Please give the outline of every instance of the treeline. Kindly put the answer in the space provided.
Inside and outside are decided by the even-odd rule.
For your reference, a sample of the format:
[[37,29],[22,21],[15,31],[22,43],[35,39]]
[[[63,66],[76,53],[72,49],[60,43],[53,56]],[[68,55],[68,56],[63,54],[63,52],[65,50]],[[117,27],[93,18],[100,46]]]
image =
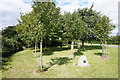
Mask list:
[[22,44],[20,38],[19,38],[15,28],[17,27],[14,26],[9,26],[3,30],[2,31],[2,57],[6,57],[10,56],[16,52],[22,50]]
[[117,36],[113,36],[109,37],[109,39],[107,41],[108,44],[111,44],[120,45],[120,35],[115,35]]
[[[70,42],[71,40],[72,44],[75,40],[82,41],[82,48],[84,48],[84,42],[93,39],[97,39],[102,42],[103,42],[108,39],[109,36],[108,36],[115,27],[116,26],[112,24],[110,19],[107,16],[100,13],[95,10],[93,10],[93,4],[90,8],[86,8],[80,9],[80,8],[72,13],[66,12],[65,12],[63,16],[60,12],[60,8],[56,6],[54,2],[47,2],[41,3],[43,2],[36,3],[38,2],[33,2],[33,4],[31,5],[33,9],[31,12],[23,14],[22,12],[18,21],[19,22],[16,26],[10,27],[7,28],[3,30],[3,56],[7,56],[22,49],[22,46],[28,47],[32,47],[43,44],[44,47],[57,46],[59,45],[62,49],[62,45],[64,41]],[[13,34],[11,30],[11,28],[13,30]],[[9,32],[10,30],[10,34]]]
[[[108,45],[119,45],[120,43],[120,35],[115,35],[117,36],[109,36],[107,40],[106,40]],[[87,40],[87,43],[96,44],[101,44],[100,40],[98,39],[90,39],[92,40]]]

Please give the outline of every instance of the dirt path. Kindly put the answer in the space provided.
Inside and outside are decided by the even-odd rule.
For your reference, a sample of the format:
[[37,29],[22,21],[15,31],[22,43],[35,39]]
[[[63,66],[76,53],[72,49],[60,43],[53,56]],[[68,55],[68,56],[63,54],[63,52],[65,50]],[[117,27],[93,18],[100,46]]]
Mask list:
[[120,48],[120,45],[106,45],[109,47],[113,47]]
[[[120,48],[120,45],[108,45],[106,46],[111,47]],[[91,44],[94,45],[99,45],[100,47],[100,44]],[[90,44],[85,44],[88,45],[92,45]]]

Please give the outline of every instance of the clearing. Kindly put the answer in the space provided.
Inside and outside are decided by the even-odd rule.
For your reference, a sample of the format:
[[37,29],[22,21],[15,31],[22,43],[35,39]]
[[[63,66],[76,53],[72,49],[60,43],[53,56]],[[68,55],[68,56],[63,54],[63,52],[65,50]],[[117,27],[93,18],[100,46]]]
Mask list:
[[[85,45],[85,50],[81,49],[81,52],[86,56],[88,61],[91,66],[89,67],[78,67],[77,64],[79,59],[81,55],[76,53],[77,51],[77,46],[74,50],[76,58],[72,60],[70,57],[71,57],[71,50],[67,46],[63,46],[63,48],[61,49],[58,47],[53,47],[45,49],[43,47],[43,65],[46,66],[46,69],[47,71],[39,73],[36,73],[36,70],[38,70],[38,66],[40,62],[40,57],[38,56],[36,57],[35,58],[33,53],[34,49],[30,49],[30,48],[16,53],[12,56],[8,58],[4,59],[2,74],[2,77],[5,78],[118,78],[118,48],[110,47],[108,47],[108,60],[103,60],[101,56],[102,52],[101,46],[97,45]],[[37,51],[38,54],[40,54],[39,49]],[[52,65],[49,67],[48,67],[51,63]]]

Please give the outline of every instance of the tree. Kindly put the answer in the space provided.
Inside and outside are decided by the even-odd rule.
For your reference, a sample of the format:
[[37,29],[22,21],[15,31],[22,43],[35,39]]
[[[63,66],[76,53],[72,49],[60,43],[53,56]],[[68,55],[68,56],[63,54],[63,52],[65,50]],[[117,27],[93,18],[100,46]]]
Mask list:
[[2,30],[2,37],[1,35],[2,43],[2,57],[7,57],[12,55],[16,52],[22,50],[22,42],[18,36],[17,32],[15,30],[16,26],[10,26],[6,27],[6,28]]
[[82,22],[82,17],[80,17],[78,13],[75,12],[72,14],[75,19],[73,25],[73,26],[75,30],[73,31],[75,31],[74,36],[75,39],[78,40],[78,53],[80,53],[80,41],[81,37],[85,36],[82,34],[86,33],[87,24],[83,21]]
[[71,57],[74,58],[74,53],[73,48],[74,50],[74,44],[73,40],[75,40],[74,37],[75,37],[74,34],[75,30],[74,32],[75,28],[72,26],[74,22],[73,21],[74,16],[73,18],[72,15],[70,13],[66,12],[65,13],[64,15],[65,19],[65,33],[64,33],[67,40],[72,42],[71,45]]
[[40,45],[41,54],[40,58],[41,72],[42,70],[42,42],[45,37],[46,39],[46,36],[50,34],[52,32],[53,32],[55,25],[56,27],[56,22],[59,16],[60,11],[59,8],[56,8],[55,3],[51,2],[50,4],[50,2],[42,3],[38,3],[34,2],[33,6],[32,6],[34,11],[35,11],[37,18],[37,20],[39,24],[38,23],[39,29],[38,33],[39,32],[38,34],[40,35],[39,39],[41,40]]
[[[56,27],[58,19],[60,13],[60,9],[58,8],[56,8],[55,3],[51,2],[41,3],[43,2],[36,2],[34,0],[32,6],[33,10],[29,13],[21,16],[21,20],[19,20],[19,25],[18,23],[17,31],[21,37],[23,37],[22,39],[26,41],[30,41],[31,42],[35,41],[35,43],[39,41],[40,41],[40,63],[41,71],[43,70],[42,67],[43,67],[42,64],[42,46],[43,40],[45,40],[49,35],[49,39],[50,37],[51,39],[50,34],[51,36],[54,31],[55,26]],[[28,39],[28,40],[26,39],[27,37]]]
[[96,22],[99,21],[100,16],[101,16],[100,12],[95,12],[97,11],[93,10],[93,5],[94,7],[93,3],[92,6],[88,9],[89,8],[78,9],[78,11],[76,11],[76,15],[77,14],[80,16],[78,17],[82,17],[82,21],[86,23],[87,24],[84,29],[84,33],[83,31],[81,38],[82,42],[82,48],[84,48],[84,43],[87,39],[88,38],[91,36],[94,36],[94,31],[93,33],[94,27]]
[[[79,17],[78,13],[75,12],[72,14],[66,12],[65,15],[66,20],[65,18],[66,23],[65,26],[66,31],[65,35],[66,33],[66,38],[69,40],[67,41],[71,40],[72,41],[71,48],[72,58],[74,58],[74,54],[73,47],[74,49],[73,45],[74,47],[73,43],[74,45],[73,41],[75,40],[79,40],[82,36],[82,33],[84,33],[87,25],[86,23],[82,21],[82,17]],[[80,49],[79,48],[79,50],[80,50]]]
[[102,52],[104,55],[104,43],[109,37],[109,35],[111,32],[115,27],[116,26],[112,24],[110,19],[108,19],[110,18],[104,15],[100,18],[100,21],[96,22],[94,29],[94,33],[97,37],[97,38],[101,40],[99,41],[101,41],[103,45],[102,46]]
[[65,33],[64,35],[65,31],[64,28],[65,30],[65,19],[64,15],[60,15],[60,16],[57,22],[56,30],[55,30],[57,34],[57,38],[60,42],[60,46],[62,49],[62,41],[66,40],[65,39]]
[[16,25],[16,31],[18,34],[19,38],[21,38],[21,40],[22,40],[25,47],[31,47],[31,45],[33,42],[32,43],[32,38],[30,37],[32,37],[30,33],[31,33],[30,28],[29,30],[30,26],[30,18],[29,14],[26,13],[26,14],[21,13],[20,18],[21,19],[17,21],[20,23]]
[[108,40],[107,41],[108,44],[115,44],[119,45],[120,37],[120,35],[115,35],[117,36],[110,36]]

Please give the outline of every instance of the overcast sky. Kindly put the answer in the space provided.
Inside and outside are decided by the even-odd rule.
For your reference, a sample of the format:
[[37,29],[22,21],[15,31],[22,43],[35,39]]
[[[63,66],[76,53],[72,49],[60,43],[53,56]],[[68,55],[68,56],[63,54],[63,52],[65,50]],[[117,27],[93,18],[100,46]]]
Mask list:
[[[64,14],[64,11],[67,11],[71,13],[75,10],[77,10],[79,8],[89,7],[88,8],[92,5],[93,2],[94,4],[94,8],[92,9],[99,11],[100,11],[104,14],[110,17],[111,20],[112,18],[112,23],[116,25],[117,26],[117,28],[113,30],[111,35],[116,35],[117,32],[118,34],[118,28],[117,24],[118,26],[118,1],[120,0],[56,0],[56,4],[58,8],[59,6],[61,9],[61,13]],[[20,14],[19,16],[20,12],[27,13],[25,12],[30,12],[32,9],[30,3],[31,0],[0,0],[0,25],[2,28],[12,25],[16,25],[18,23],[17,20],[18,18],[19,20]]]

